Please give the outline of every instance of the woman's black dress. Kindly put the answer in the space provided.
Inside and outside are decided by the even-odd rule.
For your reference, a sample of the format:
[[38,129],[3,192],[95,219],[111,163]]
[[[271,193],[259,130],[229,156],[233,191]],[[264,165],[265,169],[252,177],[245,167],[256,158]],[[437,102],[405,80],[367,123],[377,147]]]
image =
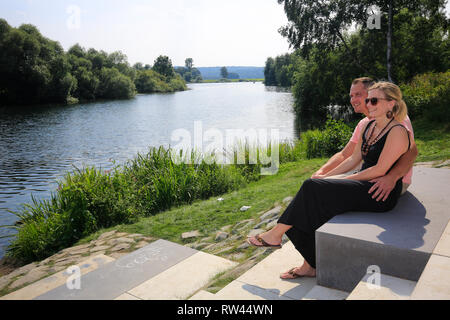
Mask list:
[[[314,268],[316,268],[315,260],[315,231],[324,224],[336,215],[351,211],[385,212],[394,208],[401,193],[402,187],[402,179],[400,178],[386,200],[377,202],[368,192],[373,184],[367,181],[360,181],[345,179],[306,179],[295,197],[283,213],[278,222],[286,225],[294,226],[285,233],[307,262]],[[367,155],[363,156],[363,164],[361,171],[366,169],[376,164],[383,148],[388,135],[393,126],[388,131],[383,137],[370,147]],[[363,140],[365,143],[367,130],[374,120],[372,120],[367,126],[363,134]]]

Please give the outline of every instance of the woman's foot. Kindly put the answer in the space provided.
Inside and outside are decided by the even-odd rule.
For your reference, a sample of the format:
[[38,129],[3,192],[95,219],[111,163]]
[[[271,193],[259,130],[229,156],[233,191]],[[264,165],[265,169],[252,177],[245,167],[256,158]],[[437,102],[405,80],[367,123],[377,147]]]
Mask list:
[[293,268],[286,272],[280,275],[281,280],[282,279],[295,279],[301,277],[316,277],[316,270],[309,265],[305,261],[303,265],[302,266]]
[[261,247],[281,247],[282,238],[273,234],[274,233],[269,231],[264,233],[257,235],[253,237],[249,237],[247,240],[248,243],[254,246]]

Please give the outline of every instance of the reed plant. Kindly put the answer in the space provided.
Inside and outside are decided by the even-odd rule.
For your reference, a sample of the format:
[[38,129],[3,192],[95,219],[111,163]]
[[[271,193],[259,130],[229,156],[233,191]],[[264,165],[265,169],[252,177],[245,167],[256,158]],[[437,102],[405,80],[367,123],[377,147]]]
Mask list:
[[[180,205],[189,204],[198,199],[205,199],[239,189],[251,182],[261,179],[260,170],[263,166],[260,162],[252,163],[249,155],[256,154],[257,159],[271,156],[271,145],[264,147],[241,142],[227,154],[232,161],[223,163],[217,162],[215,153],[204,155],[192,150],[180,152],[178,156],[169,148],[150,148],[146,154],[138,153],[135,157],[124,164],[105,171],[94,167],[88,167],[70,172],[59,182],[56,192],[52,193],[50,199],[38,201],[32,197],[32,204],[24,204],[19,212],[9,211],[17,216],[18,224],[3,227],[15,229],[12,241],[7,250],[7,255],[26,263],[43,259],[64,248],[71,246],[81,239],[101,229],[134,222],[141,217],[147,217]],[[281,161],[292,161],[298,157],[298,147],[287,142],[279,145]],[[244,161],[238,161],[244,154]]]

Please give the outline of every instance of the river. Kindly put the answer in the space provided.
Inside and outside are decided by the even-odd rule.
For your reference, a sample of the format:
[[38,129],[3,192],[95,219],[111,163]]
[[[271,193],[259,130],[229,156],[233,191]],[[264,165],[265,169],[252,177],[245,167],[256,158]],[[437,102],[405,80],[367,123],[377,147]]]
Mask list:
[[[203,133],[215,128],[225,136],[228,129],[257,130],[265,130],[270,138],[270,132],[278,131],[280,140],[293,139],[298,136],[295,126],[295,118],[293,110],[293,98],[291,93],[275,90],[260,83],[244,82],[232,83],[191,84],[188,91],[167,94],[137,95],[134,99],[80,104],[69,106],[58,105],[21,108],[0,109],[0,225],[11,225],[16,221],[17,217],[7,211],[19,211],[23,203],[32,203],[32,194],[37,200],[48,199],[65,173],[74,169],[92,165],[107,170],[132,158],[139,152],[144,153],[151,146],[173,146],[178,143],[171,138],[178,128],[191,133],[194,140],[196,134],[195,127]],[[4,254],[10,239],[0,239],[0,259]],[[12,233],[10,229],[0,228],[0,236]]]

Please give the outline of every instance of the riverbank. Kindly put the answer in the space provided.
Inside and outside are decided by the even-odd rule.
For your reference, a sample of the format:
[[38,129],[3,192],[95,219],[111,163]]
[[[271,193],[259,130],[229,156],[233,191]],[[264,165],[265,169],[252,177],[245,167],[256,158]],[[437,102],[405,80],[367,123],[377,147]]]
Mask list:
[[[241,189],[202,201],[197,201],[192,204],[173,209],[152,217],[144,218],[133,224],[122,224],[114,227],[103,229],[81,240],[74,246],[60,251],[44,260],[34,262],[24,266],[15,265],[11,259],[0,259],[0,296],[8,294],[54,274],[70,266],[102,254],[117,259],[158,239],[165,239],[236,262],[238,266],[227,272],[219,274],[206,285],[204,290],[215,293],[237,278],[274,251],[270,249],[250,247],[245,241],[247,235],[255,235],[273,227],[277,220],[301,185],[326,159],[314,159],[280,165],[279,174],[272,176],[268,176]],[[416,163],[416,165],[433,167],[450,168],[450,161],[437,161]],[[244,206],[250,207],[245,211]]]

